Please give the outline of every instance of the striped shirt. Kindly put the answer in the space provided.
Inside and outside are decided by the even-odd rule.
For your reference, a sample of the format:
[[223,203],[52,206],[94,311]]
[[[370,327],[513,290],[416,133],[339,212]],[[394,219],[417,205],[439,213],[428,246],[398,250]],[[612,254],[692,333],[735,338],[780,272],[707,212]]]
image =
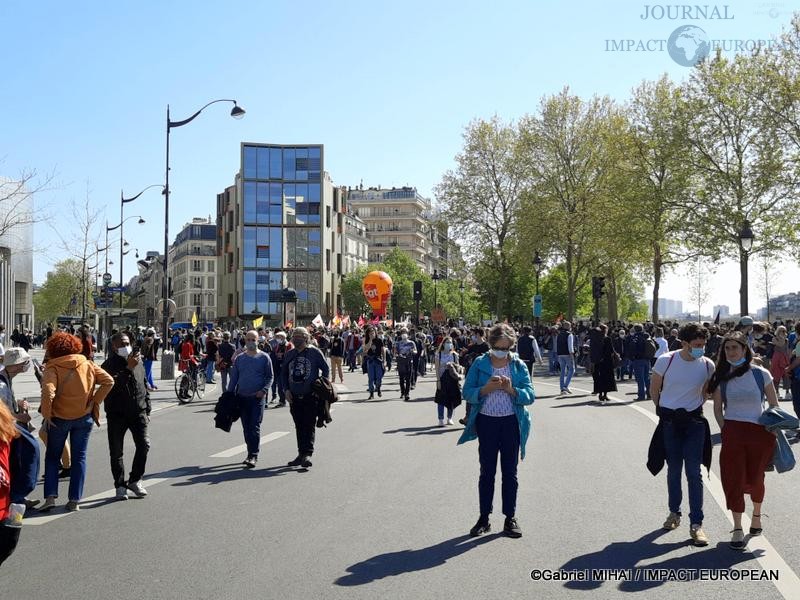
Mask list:
[[[500,417],[509,416],[515,414],[514,403],[512,396],[507,392],[503,390],[496,390],[487,395],[482,406],[480,413],[487,416]],[[504,367],[498,368],[493,367],[493,376],[500,376],[511,377],[510,368],[509,364]]]

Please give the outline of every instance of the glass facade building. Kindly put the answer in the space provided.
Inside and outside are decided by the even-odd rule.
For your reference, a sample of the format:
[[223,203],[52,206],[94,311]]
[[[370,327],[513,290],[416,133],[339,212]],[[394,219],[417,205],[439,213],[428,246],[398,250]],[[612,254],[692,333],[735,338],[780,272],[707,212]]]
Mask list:
[[337,212],[342,209],[339,190],[334,188],[324,169],[323,145],[282,145],[243,143],[241,147],[241,168],[234,185],[218,196],[217,214],[220,287],[219,298],[220,313],[243,320],[259,311],[271,323],[281,322],[284,306],[279,302],[281,289],[292,288],[297,292],[296,312],[299,320],[320,315],[331,315],[338,303],[338,280],[335,276],[337,248],[334,237],[337,232]]

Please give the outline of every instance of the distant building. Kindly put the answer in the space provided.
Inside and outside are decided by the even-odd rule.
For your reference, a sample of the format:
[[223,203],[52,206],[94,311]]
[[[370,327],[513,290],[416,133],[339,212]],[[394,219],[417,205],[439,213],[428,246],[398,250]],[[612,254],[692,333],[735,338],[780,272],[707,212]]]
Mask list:
[[721,319],[725,318],[730,316],[730,310],[729,306],[725,305],[717,305],[712,307],[712,314],[716,317],[717,314],[719,314]]
[[6,198],[0,204],[0,227],[4,223],[22,222],[4,231],[0,230],[0,324],[5,325],[7,337],[17,327],[32,328],[33,305],[32,301],[33,289],[33,228],[32,221],[33,201],[28,191],[17,182],[0,177],[0,199]]
[[368,263],[369,251],[369,241],[367,236],[366,223],[352,211],[348,209],[344,216],[344,231],[342,236],[340,237],[342,245],[340,254],[342,265],[340,271],[342,275],[346,275],[355,271],[361,266],[366,266]]
[[128,294],[138,311],[137,320],[140,325],[157,327],[161,322],[161,315],[156,311],[163,294],[163,255],[156,251],[147,251],[145,258],[137,261],[138,275],[131,279],[128,285]]
[[191,222],[186,224],[176,237],[169,251],[169,275],[172,285],[171,296],[176,304],[175,322],[191,322],[193,313],[197,315],[198,322],[210,322],[215,320],[217,316],[216,304],[217,290],[217,226],[210,218],[194,218]]
[[769,299],[769,316],[771,320],[791,318],[794,319],[800,318],[800,292],[785,294],[771,298]]
[[[682,301],[663,298],[659,298],[658,313],[659,318],[671,318],[679,316],[684,313],[683,305]],[[648,307],[648,311],[652,314],[652,299],[645,300]]]

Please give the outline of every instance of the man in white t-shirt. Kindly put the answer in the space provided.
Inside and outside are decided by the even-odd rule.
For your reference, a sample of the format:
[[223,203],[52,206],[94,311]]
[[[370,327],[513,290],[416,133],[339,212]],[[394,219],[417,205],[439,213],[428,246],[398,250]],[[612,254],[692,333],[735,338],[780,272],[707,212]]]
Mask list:
[[708,423],[702,415],[702,408],[705,401],[707,384],[715,369],[714,363],[704,355],[708,331],[702,326],[692,323],[683,326],[678,333],[682,346],[680,351],[667,352],[657,359],[653,369],[651,388],[652,398],[657,408],[663,430],[663,437],[667,468],[669,514],[663,528],[671,530],[680,525],[682,493],[681,474],[685,466],[689,497],[690,534],[696,546],[707,546],[708,539],[702,528],[703,518],[703,486],[701,470],[704,449],[708,436]]

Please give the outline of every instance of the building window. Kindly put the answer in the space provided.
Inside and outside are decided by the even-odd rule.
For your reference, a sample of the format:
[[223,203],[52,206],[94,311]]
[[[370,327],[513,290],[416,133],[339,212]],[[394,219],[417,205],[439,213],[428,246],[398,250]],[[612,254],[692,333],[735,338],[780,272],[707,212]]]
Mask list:
[[208,277],[207,280],[207,289],[212,290],[216,289],[215,288],[215,278],[213,277]]
[[203,271],[203,261],[199,260],[192,260],[192,271],[201,272]]
[[217,262],[213,260],[209,260],[208,262],[207,260],[207,272],[211,273],[215,272],[215,262]]

